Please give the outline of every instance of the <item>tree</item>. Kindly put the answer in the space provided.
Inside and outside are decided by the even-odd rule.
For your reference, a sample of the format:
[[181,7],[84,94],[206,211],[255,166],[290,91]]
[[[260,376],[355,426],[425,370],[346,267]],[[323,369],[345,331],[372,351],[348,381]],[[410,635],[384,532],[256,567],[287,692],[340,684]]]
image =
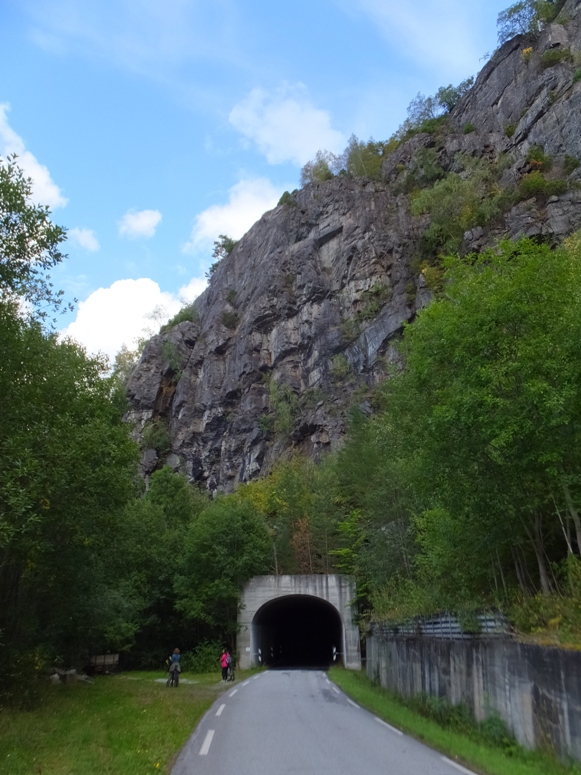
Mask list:
[[233,251],[240,240],[235,240],[222,233],[213,244],[214,245],[212,255],[214,261],[206,275],[207,279],[211,279],[220,262]]
[[10,156],[6,159],[0,158],[0,301],[23,300],[32,305],[36,314],[45,317],[47,306],[57,310],[63,306],[63,292],[54,290],[47,272],[67,257],[60,251],[60,245],[66,238],[66,230],[51,223],[49,207],[33,204],[30,199],[31,193],[31,181],[16,164],[17,156]]
[[253,576],[268,572],[270,565],[270,541],[265,524],[249,503],[245,503],[235,498],[218,496],[191,525],[185,537],[183,566],[175,585],[177,599],[176,606],[190,623],[196,639],[209,638],[225,638],[232,640],[236,631],[240,592],[244,583]]
[[319,150],[316,154],[315,159],[306,163],[302,168],[300,182],[301,186],[307,185],[308,183],[321,182],[332,179],[340,170],[343,166],[343,158],[328,151]]
[[544,24],[554,20],[564,5],[565,0],[520,0],[499,14],[497,19],[498,37],[499,46],[503,44],[515,36],[521,34],[529,34],[538,35]]

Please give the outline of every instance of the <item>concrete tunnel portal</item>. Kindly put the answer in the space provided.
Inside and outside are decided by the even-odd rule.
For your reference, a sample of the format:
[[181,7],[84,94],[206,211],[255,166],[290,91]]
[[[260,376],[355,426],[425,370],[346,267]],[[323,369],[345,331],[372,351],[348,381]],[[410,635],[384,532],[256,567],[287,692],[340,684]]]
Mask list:
[[328,668],[331,664],[340,663],[351,669],[360,669],[359,634],[357,626],[353,623],[352,606],[355,596],[355,583],[351,577],[336,574],[330,575],[262,576],[251,579],[243,589],[241,610],[239,616],[238,657],[241,669],[262,665],[290,668]]

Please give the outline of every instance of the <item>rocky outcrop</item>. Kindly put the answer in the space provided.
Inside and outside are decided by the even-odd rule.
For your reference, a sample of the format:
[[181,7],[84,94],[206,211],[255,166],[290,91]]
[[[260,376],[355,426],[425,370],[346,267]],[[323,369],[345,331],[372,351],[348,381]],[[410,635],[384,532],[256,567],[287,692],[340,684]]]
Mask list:
[[[454,170],[459,154],[494,160],[505,154],[502,186],[514,187],[530,168],[526,158],[531,145],[539,145],[555,159],[548,176],[567,178],[567,190],[557,196],[521,201],[487,227],[466,232],[461,250],[480,250],[502,236],[536,235],[556,243],[581,225],[581,169],[565,171],[565,157],[581,158],[581,82],[573,82],[581,45],[580,3],[570,0],[560,14],[567,24],[551,24],[537,39],[515,38],[498,50],[479,75],[473,88],[453,110],[446,133],[414,136],[387,159],[382,182],[336,178],[294,192],[289,202],[265,214],[217,267],[207,291],[197,300],[198,322],[185,322],[149,341],[127,387],[131,408],[127,419],[134,423],[136,437],[147,440],[153,436],[143,431],[157,423],[167,435],[167,443],[145,444],[142,464],[145,476],[165,461],[212,491],[228,490],[265,472],[284,451],[293,448],[315,456],[342,443],[348,409],[354,404],[369,412],[368,389],[384,379],[388,363],[396,356],[392,345],[404,326],[430,298],[417,255],[430,216],[412,217],[409,194],[401,184],[422,148],[433,149],[443,170]],[[545,51],[565,51],[559,64],[546,68]]]

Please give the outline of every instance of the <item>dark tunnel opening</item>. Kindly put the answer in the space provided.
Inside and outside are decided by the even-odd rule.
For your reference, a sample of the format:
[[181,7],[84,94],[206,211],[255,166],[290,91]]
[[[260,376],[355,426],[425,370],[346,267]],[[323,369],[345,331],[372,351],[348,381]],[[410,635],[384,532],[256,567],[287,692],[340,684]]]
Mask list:
[[303,595],[281,597],[269,602],[260,608],[253,620],[254,649],[259,664],[282,668],[320,668],[327,669],[331,664],[341,661],[343,654],[343,629],[340,615],[332,605],[318,598]]

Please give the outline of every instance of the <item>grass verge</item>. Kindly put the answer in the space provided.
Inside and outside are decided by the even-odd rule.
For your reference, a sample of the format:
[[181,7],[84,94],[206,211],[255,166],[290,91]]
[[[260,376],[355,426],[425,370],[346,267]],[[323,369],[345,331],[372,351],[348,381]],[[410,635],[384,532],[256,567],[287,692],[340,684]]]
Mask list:
[[177,754],[192,732],[198,721],[224,689],[218,673],[199,675],[183,673],[181,677],[196,683],[181,683],[177,689],[168,689],[164,683],[155,682],[164,675],[157,672],[136,672],[98,678],[91,684],[66,685],[46,688],[39,706],[31,711],[3,711],[0,715],[0,772],[4,775],[146,775],[169,772]]
[[485,775],[578,775],[581,771],[577,765],[567,766],[548,753],[528,751],[514,743],[503,746],[497,746],[482,739],[475,727],[473,734],[465,734],[441,725],[432,719],[424,717],[406,704],[403,700],[371,682],[365,674],[340,668],[330,668],[329,677],[355,701],[379,717],[473,771]]

